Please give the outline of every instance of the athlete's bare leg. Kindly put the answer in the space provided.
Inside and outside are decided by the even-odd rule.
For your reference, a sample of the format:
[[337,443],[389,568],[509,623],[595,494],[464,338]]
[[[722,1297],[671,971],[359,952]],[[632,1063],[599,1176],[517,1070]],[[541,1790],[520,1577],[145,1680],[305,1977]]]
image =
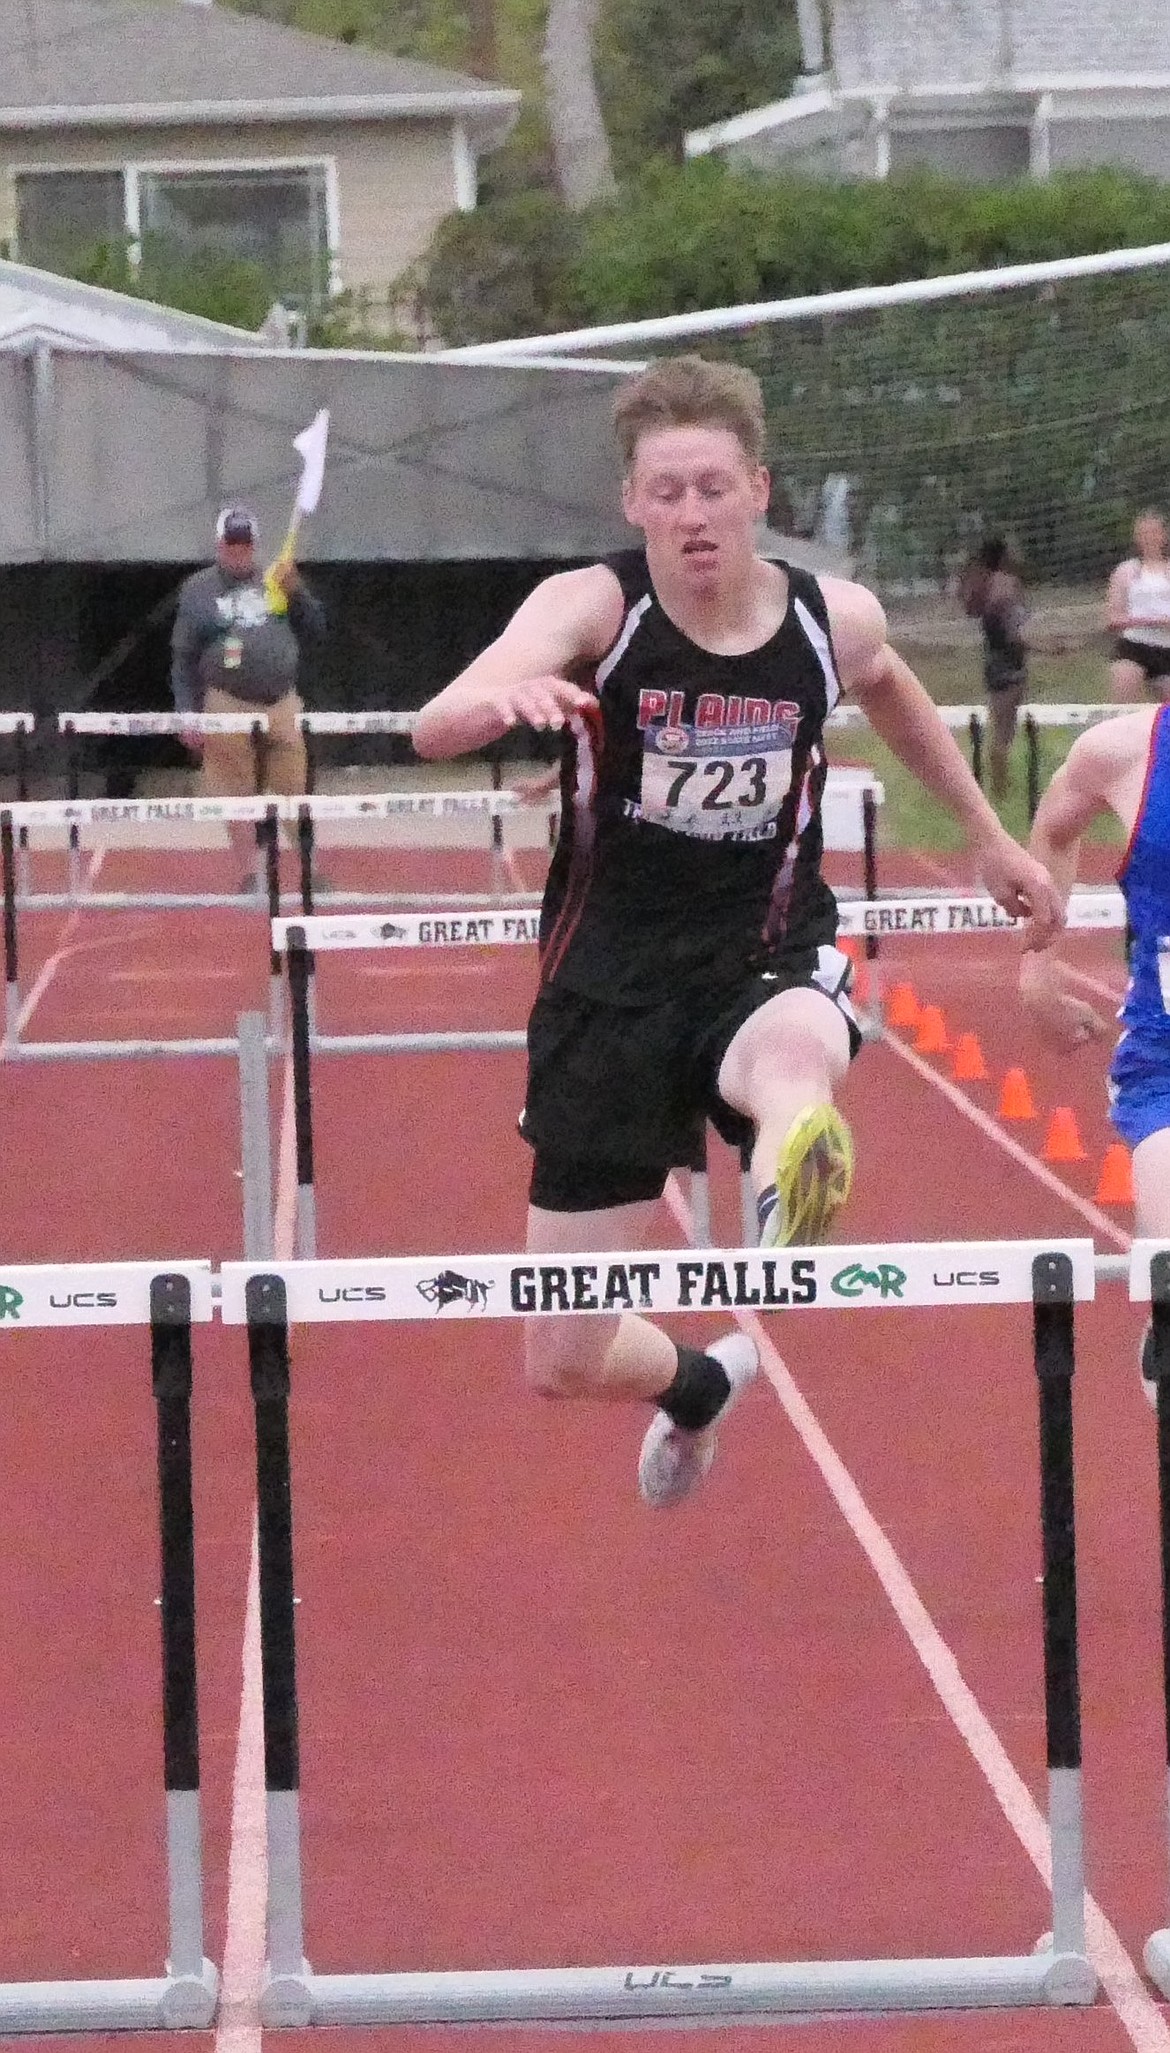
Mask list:
[[819,990],[802,988],[779,993],[754,1012],[733,1037],[720,1066],[717,1088],[725,1103],[754,1121],[757,1131],[751,1159],[751,1176],[757,1195],[774,1180],[779,1150],[795,1118],[811,1106],[830,1101],[850,1062],[848,1023],[832,1000]]
[[1133,1170],[1135,1197],[1135,1238],[1170,1239],[1170,1127],[1156,1132],[1137,1145],[1133,1153]]
[[[584,1313],[566,1318],[544,1317],[528,1323],[525,1333],[525,1365],[529,1386],[545,1396],[652,1402],[671,1382],[677,1366],[677,1348],[667,1335],[644,1318],[628,1314],[617,1317]],[[530,1206],[526,1246],[530,1252],[541,1255],[594,1251],[635,1250],[652,1246],[663,1224],[657,1200],[576,1213],[556,1212]]]
[[1145,673],[1141,665],[1127,658],[1116,658],[1109,665],[1110,697],[1115,703],[1142,703],[1144,699]]

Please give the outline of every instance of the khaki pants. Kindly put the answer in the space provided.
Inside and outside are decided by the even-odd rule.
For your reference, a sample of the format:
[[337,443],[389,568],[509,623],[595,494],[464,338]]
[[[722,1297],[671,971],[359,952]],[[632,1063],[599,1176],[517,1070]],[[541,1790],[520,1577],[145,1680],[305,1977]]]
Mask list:
[[[209,714],[267,715],[268,731],[259,740],[262,791],[296,797],[306,792],[307,762],[304,741],[296,722],[303,705],[296,692],[290,692],[274,705],[263,708],[237,698],[214,686],[206,692],[204,710]],[[229,797],[252,795],[256,789],[256,765],[251,734],[206,734],[203,743],[201,790],[205,795]]]

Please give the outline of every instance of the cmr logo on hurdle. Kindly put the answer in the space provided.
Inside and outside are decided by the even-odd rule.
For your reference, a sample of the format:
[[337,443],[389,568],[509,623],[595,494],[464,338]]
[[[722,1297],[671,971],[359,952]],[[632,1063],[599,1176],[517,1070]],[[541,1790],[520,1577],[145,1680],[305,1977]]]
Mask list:
[[10,1318],[15,1321],[19,1321],[21,1309],[24,1303],[24,1295],[12,1286],[0,1282],[0,1321]]

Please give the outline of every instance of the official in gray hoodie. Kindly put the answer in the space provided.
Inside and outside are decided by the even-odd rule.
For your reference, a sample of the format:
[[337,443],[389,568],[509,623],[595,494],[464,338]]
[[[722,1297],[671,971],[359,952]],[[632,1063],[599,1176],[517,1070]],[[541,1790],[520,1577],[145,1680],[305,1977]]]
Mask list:
[[[294,563],[282,559],[266,574],[257,563],[258,526],[253,515],[244,508],[227,508],[217,518],[215,564],[188,577],[181,585],[172,636],[171,684],[178,712],[266,714],[269,728],[260,745],[260,790],[295,796],[305,791],[307,767],[304,743],[297,722],[303,706],[296,687],[301,648],[323,637],[326,623],[322,607],[308,589]],[[247,734],[191,736],[187,745],[203,750],[202,789],[211,796],[244,796],[257,789],[252,740]]]

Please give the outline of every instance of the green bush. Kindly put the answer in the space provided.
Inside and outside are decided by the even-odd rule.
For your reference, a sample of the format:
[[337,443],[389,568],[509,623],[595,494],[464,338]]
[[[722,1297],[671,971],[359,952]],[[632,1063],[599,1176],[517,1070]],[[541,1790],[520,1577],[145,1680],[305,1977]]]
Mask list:
[[555,329],[566,324],[619,321],[864,286],[1170,240],[1170,184],[1110,169],[1061,174],[1050,181],[978,186],[921,170],[884,181],[854,183],[738,172],[711,157],[677,166],[659,157],[614,199],[573,218],[547,191],[513,195],[443,225],[421,272],[423,302],[437,331],[452,344]]
[[450,216],[441,226],[419,274],[418,295],[423,317],[449,347],[540,331],[571,324],[580,312],[574,281],[581,240],[581,222],[550,192],[536,190],[500,198],[470,213]]

